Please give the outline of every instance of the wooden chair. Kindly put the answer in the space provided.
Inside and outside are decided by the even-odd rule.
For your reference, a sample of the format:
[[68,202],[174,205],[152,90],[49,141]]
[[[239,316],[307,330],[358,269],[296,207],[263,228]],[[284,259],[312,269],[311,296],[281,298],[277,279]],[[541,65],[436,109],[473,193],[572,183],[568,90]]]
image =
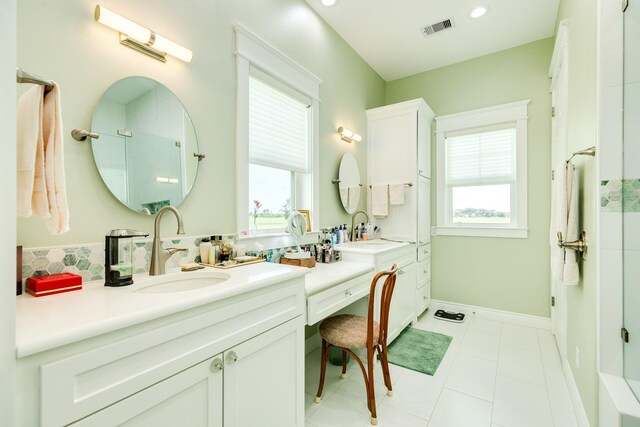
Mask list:
[[[342,350],[343,362],[341,378],[346,378],[347,358],[347,352],[356,360],[360,367],[364,378],[367,396],[367,403],[371,416],[371,424],[376,426],[377,422],[374,383],[374,357],[377,350],[380,360],[388,397],[393,395],[392,385],[390,377],[387,356],[387,339],[389,312],[391,300],[396,280],[397,265],[394,264],[389,270],[382,271],[376,274],[371,283],[367,317],[352,315],[339,315],[326,318],[319,324],[319,332],[322,339],[321,372],[318,391],[314,403],[320,403],[324,382],[329,347],[335,347]],[[380,323],[374,321],[374,309],[377,281],[387,275],[383,285],[380,303]],[[352,350],[366,348],[367,354],[367,370],[359,357]]]

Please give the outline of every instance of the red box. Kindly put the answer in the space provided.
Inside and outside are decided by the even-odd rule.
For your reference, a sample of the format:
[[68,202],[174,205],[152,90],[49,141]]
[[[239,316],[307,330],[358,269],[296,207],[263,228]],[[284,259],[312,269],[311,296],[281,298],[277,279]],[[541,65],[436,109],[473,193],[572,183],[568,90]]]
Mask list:
[[36,297],[49,295],[83,289],[82,288],[82,277],[78,275],[70,273],[61,273],[57,274],[33,277],[29,277],[26,281],[26,292]]

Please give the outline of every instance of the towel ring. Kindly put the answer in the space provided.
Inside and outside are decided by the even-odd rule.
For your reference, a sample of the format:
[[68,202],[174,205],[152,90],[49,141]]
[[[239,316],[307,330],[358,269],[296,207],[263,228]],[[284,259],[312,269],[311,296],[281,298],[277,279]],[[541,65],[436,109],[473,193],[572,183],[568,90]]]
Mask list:
[[582,259],[585,260],[587,259],[588,247],[587,236],[586,231],[582,231],[581,235],[579,240],[568,242],[563,241],[563,237],[561,232],[557,232],[558,240],[558,246],[562,248],[574,250],[582,254]]

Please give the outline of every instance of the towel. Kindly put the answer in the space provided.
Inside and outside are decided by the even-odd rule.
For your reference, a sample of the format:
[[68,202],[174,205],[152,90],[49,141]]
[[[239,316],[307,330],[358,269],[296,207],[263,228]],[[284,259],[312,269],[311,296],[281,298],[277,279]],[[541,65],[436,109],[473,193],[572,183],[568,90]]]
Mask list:
[[389,186],[389,197],[390,205],[402,205],[405,203],[404,192],[404,184],[394,184]]
[[[578,182],[574,166],[571,162],[567,162],[566,195],[567,193],[567,224],[565,241],[575,241],[579,239],[578,224],[579,220],[578,189]],[[570,249],[565,249],[565,258],[563,274],[563,283],[575,285],[579,283],[580,275],[577,259],[577,251]]]
[[384,217],[388,216],[388,185],[372,185],[372,213],[374,217]]
[[68,210],[65,187],[62,126],[58,86],[54,86],[45,96],[43,85],[36,85],[27,91],[18,101],[17,136],[17,214],[24,217],[39,216],[46,220],[51,234],[61,234],[68,231]]
[[48,218],[49,213],[44,172],[44,163],[45,159],[42,129],[42,119],[44,95],[44,86],[36,85],[27,91],[19,100],[17,110],[17,215],[25,217],[36,215]]
[[550,239],[551,253],[551,267],[554,280],[563,282],[567,284],[576,284],[579,280],[579,274],[575,251],[562,248],[558,246],[558,232],[562,233],[563,241],[573,241],[578,239],[578,215],[577,184],[573,163],[563,161],[555,169],[552,191]]
[[62,234],[69,230],[69,216],[66,192],[63,145],[63,134],[59,88],[56,84],[45,96],[43,110],[43,135],[45,150],[45,171],[47,194],[50,218],[47,222],[51,233],[55,235]]
[[348,201],[349,210],[355,212],[356,208],[357,209],[360,198],[360,186],[357,186],[353,187],[349,187],[349,203]]

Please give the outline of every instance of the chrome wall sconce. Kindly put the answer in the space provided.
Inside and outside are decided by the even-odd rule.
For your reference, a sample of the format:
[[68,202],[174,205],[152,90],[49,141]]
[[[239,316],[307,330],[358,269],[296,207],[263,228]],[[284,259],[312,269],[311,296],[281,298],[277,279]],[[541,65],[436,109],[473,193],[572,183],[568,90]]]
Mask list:
[[112,11],[98,4],[95,9],[94,16],[96,21],[109,27],[119,31],[121,44],[151,57],[162,62],[166,62],[166,56],[170,55],[188,63],[192,61],[192,51],[166,38],[152,30],[123,17]]
[[362,137],[358,134],[351,130],[343,127],[339,127],[338,130],[341,136],[341,139],[345,141],[350,143],[354,141],[358,142],[362,140]]

